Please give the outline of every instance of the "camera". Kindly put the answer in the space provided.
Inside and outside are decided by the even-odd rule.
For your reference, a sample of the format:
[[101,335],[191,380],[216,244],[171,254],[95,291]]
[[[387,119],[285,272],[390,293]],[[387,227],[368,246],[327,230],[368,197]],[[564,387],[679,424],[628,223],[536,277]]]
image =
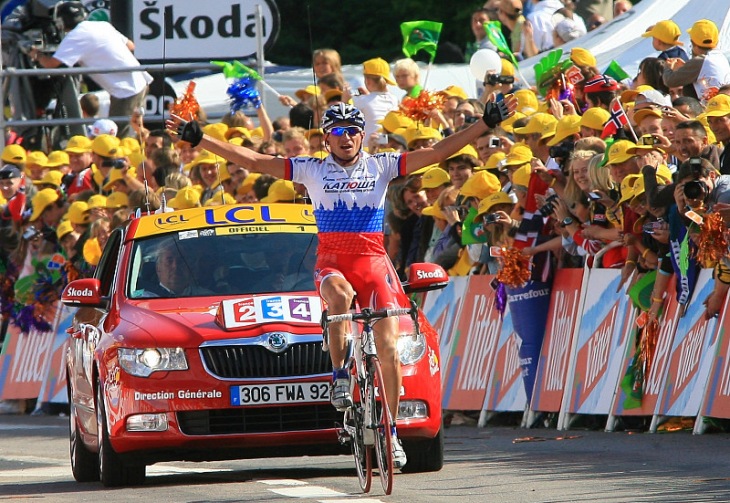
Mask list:
[[656,230],[660,229],[662,224],[663,223],[659,221],[655,221],[653,222],[648,222],[643,224],[642,229],[643,227],[643,232],[647,234],[654,234]]
[[558,197],[556,194],[553,194],[545,200],[545,204],[538,209],[539,213],[544,217],[549,217],[554,211],[554,203],[557,201]]
[[387,145],[389,140],[388,139],[388,135],[386,134],[382,133],[378,135],[377,142],[378,145],[383,146]]
[[554,159],[568,159],[571,154],[575,148],[575,143],[571,140],[561,142],[557,145],[550,147],[549,152],[550,157]]
[[489,143],[489,147],[492,148],[498,148],[501,146],[501,142],[500,138],[496,137],[494,137],[490,139]]
[[492,224],[497,223],[499,219],[499,215],[496,213],[489,213],[484,216],[484,224]]
[[693,180],[686,183],[685,184],[683,189],[685,198],[689,200],[703,200],[707,197],[708,193],[708,189],[705,183],[701,181],[697,180]]
[[589,199],[596,201],[601,199],[601,195],[597,192],[595,191],[591,191],[593,192],[589,192],[588,195]]
[[126,162],[123,158],[120,158],[116,159],[111,159],[105,160],[102,162],[102,166],[105,167],[110,167],[116,169],[122,169],[126,166]]
[[22,238],[27,241],[30,241],[34,239],[40,235],[39,231],[33,226],[29,226],[24,232],[23,231]]
[[483,83],[485,85],[490,85],[494,86],[498,84],[512,84],[515,80],[513,76],[503,76],[495,74],[489,73],[486,77]]

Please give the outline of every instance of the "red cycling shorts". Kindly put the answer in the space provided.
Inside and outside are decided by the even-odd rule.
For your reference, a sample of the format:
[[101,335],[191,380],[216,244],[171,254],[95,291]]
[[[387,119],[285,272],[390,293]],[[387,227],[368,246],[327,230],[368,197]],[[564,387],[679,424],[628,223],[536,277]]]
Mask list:
[[322,284],[328,277],[333,276],[343,277],[350,283],[356,293],[360,308],[380,309],[402,307],[409,307],[410,304],[404,292],[400,281],[391,261],[387,255],[360,255],[323,253],[319,255],[315,268],[315,282],[318,293]]

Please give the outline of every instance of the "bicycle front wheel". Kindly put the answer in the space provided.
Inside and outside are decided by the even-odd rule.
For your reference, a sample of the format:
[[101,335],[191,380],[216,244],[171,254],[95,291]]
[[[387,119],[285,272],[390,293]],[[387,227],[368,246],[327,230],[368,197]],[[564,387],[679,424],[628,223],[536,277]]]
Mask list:
[[394,423],[388,404],[380,362],[377,357],[369,357],[368,372],[372,378],[373,388],[379,391],[379,403],[376,399],[374,391],[369,394],[369,404],[375,424],[371,425],[375,434],[375,454],[381,482],[385,494],[390,495],[392,491],[394,471],[392,448],[392,428]]

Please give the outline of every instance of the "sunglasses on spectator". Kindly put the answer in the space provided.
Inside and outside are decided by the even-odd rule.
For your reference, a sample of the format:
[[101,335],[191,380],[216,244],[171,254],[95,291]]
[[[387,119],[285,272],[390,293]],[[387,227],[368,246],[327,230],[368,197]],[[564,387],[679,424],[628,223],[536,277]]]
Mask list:
[[359,127],[355,126],[349,126],[345,127],[334,127],[330,129],[329,133],[336,137],[340,137],[347,133],[351,137],[355,136],[362,131]]

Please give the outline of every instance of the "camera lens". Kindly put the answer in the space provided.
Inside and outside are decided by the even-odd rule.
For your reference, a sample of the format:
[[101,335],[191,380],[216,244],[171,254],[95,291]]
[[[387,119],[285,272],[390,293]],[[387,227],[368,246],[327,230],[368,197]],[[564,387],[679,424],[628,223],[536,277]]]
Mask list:
[[703,182],[694,180],[687,182],[684,186],[684,192],[685,198],[692,200],[697,200],[704,199],[707,194],[707,187]]

